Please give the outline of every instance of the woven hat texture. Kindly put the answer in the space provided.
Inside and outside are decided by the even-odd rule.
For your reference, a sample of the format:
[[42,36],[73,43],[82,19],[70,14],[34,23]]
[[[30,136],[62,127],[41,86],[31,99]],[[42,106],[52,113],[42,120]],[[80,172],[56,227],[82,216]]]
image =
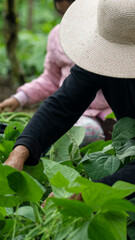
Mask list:
[[77,0],[72,3],[62,19],[61,23],[60,32],[60,38],[62,47],[66,54],[74,63],[88,71],[103,75],[114,77],[123,78],[135,78],[135,0]]

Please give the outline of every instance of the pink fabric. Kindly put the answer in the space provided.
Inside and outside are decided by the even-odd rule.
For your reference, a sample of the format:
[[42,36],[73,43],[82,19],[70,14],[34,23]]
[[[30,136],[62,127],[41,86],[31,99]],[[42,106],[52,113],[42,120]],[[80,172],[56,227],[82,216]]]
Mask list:
[[14,97],[19,101],[20,105],[21,106],[25,106],[23,105],[27,104],[28,100],[28,98],[26,94],[22,91],[20,91],[15,94],[10,97]]
[[[27,83],[17,89],[18,94],[21,90],[27,98],[28,99],[27,104],[25,101],[25,105],[28,105],[36,103],[44,100],[49,96],[55,92],[61,85],[66,77],[68,76],[70,72],[70,68],[74,65],[72,61],[66,56],[61,47],[59,39],[59,31],[60,25],[57,25],[57,26],[53,28],[48,37],[47,53],[45,58],[44,67],[44,72],[36,79],[29,83]],[[99,116],[102,120],[107,115],[112,112],[106,100],[105,99],[101,90],[100,89],[97,93],[96,97],[94,100],[85,112],[84,115],[92,117]],[[21,95],[21,99],[19,100],[19,94],[17,99],[21,102],[23,102],[22,97],[22,93]],[[16,95],[13,96],[16,97]]]

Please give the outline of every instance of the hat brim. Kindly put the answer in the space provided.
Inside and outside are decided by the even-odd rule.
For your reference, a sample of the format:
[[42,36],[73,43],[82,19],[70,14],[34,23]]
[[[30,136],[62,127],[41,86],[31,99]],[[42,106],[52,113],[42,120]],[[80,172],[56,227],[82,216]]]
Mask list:
[[67,56],[76,64],[86,70],[102,75],[121,78],[135,78],[135,45],[125,45],[111,42],[105,39],[98,33],[97,28],[97,12],[99,0],[77,0],[72,3],[62,19],[60,29],[60,39],[62,47]]

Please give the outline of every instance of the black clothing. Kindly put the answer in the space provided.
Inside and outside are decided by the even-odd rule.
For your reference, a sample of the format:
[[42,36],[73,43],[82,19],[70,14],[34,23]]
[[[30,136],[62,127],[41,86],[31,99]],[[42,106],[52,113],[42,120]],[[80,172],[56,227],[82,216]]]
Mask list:
[[[30,156],[28,160],[27,159],[27,164],[34,165],[38,163],[41,153],[52,144],[74,125],[74,124],[87,108],[94,99],[98,90],[102,89],[104,95],[108,103],[112,109],[115,115],[118,120],[123,117],[130,117],[135,118],[135,79],[128,79],[114,78],[103,76],[89,72],[75,65],[71,70],[71,74],[67,77],[63,84],[53,95],[46,99],[26,127],[21,135],[17,140],[15,146],[19,145],[23,145],[27,147],[30,152]],[[128,181],[130,175],[130,182],[135,183],[135,174],[133,174],[133,166],[129,164],[128,172],[131,168],[131,174],[129,174],[124,170],[123,174],[117,173],[104,179],[105,183],[108,184],[114,180],[124,180]]]

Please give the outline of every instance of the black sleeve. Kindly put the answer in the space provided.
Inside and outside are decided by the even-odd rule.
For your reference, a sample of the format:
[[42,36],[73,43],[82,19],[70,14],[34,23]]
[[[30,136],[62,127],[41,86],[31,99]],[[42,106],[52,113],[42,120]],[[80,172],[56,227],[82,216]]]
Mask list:
[[[94,182],[99,182],[112,186],[115,182],[120,180],[123,181],[133,184],[135,184],[135,160],[130,163],[126,165],[117,172],[113,174],[103,178],[97,181]],[[135,197],[135,194],[133,194],[128,197],[128,199],[129,199],[133,197]]]
[[19,137],[16,142],[14,148],[18,145],[23,145],[27,147],[30,152],[30,156],[26,163],[30,165],[34,165],[38,163],[41,153],[51,145],[67,131],[68,131],[88,107],[95,97],[96,93],[100,88],[99,83],[100,81],[97,76],[86,71],[82,69],[77,66],[75,66],[71,69],[71,73],[64,82],[61,88],[58,89],[53,95],[46,99],[25,128],[23,132]]

